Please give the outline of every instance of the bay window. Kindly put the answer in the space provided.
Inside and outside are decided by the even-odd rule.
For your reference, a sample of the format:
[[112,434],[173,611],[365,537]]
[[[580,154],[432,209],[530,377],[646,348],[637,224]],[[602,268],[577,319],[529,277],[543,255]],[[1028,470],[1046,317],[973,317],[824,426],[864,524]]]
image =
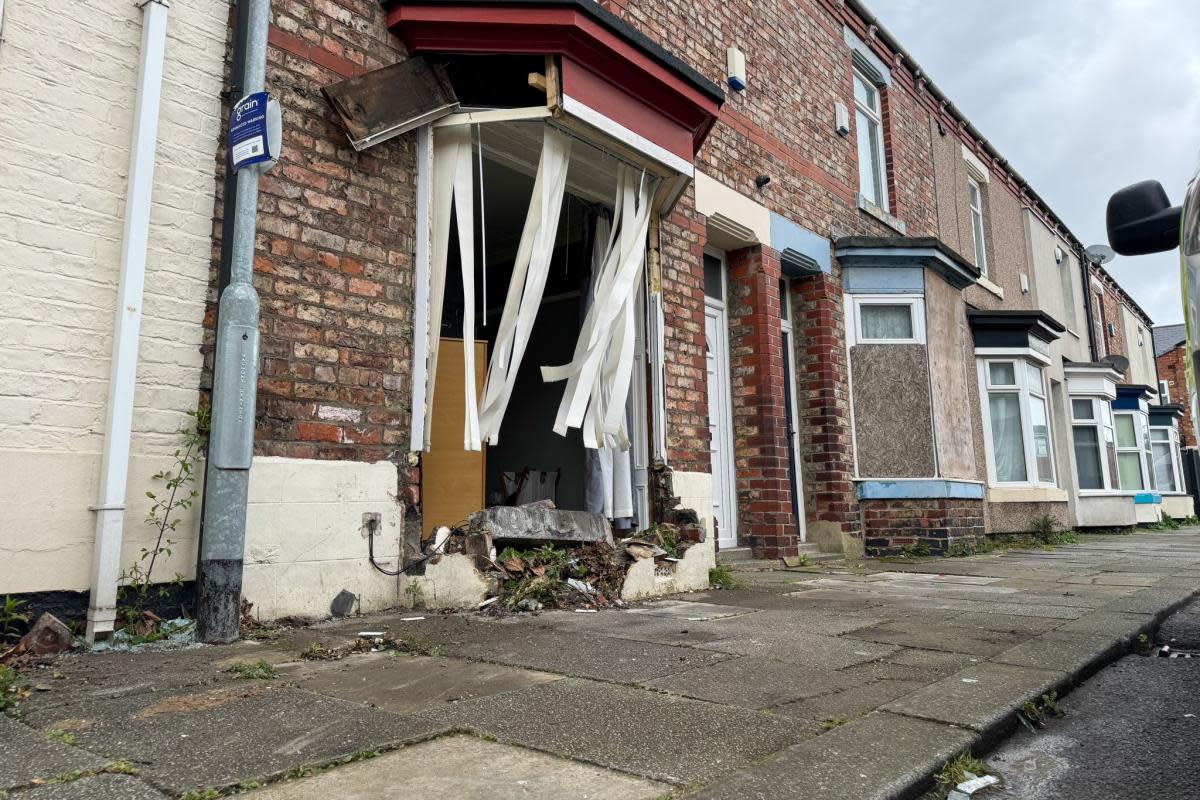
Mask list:
[[1180,449],[1177,429],[1170,427],[1152,426],[1150,430],[1152,469],[1157,489],[1162,492],[1182,492]]
[[985,436],[987,440],[989,476],[993,484],[1055,485],[1055,477],[1045,379],[1041,365],[1022,359],[981,359],[981,382],[984,388]]
[[1099,491],[1116,489],[1118,466],[1114,426],[1111,405],[1107,398],[1073,397],[1071,401],[1073,442],[1077,469],[1078,487],[1081,491]]
[[1119,411],[1114,414],[1115,420],[1119,482],[1121,491],[1133,492],[1142,491],[1154,488],[1154,473],[1149,469],[1150,457],[1150,439],[1144,413],[1130,411]]

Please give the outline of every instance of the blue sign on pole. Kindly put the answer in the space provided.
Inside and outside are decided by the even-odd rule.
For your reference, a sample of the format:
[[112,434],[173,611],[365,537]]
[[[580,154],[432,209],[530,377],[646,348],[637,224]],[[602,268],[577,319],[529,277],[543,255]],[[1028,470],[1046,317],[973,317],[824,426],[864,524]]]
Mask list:
[[230,118],[228,143],[230,168],[235,171],[252,164],[271,160],[275,156],[270,152],[271,146],[268,134],[267,115],[269,92],[258,92],[247,95],[233,105]]

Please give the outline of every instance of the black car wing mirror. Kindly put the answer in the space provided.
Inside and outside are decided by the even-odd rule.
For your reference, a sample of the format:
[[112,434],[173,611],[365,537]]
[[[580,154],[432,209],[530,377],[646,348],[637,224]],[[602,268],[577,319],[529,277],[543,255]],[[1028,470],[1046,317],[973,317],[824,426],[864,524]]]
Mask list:
[[1172,250],[1178,246],[1182,207],[1171,206],[1166,192],[1159,181],[1147,180],[1126,187],[1114,193],[1107,204],[1106,221],[1109,244],[1119,254],[1125,256],[1141,255]]

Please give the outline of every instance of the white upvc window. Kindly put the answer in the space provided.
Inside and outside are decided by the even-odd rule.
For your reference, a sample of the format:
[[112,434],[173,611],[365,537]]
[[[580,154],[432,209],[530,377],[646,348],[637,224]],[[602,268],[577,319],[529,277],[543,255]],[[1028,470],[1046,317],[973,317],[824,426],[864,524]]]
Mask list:
[[988,274],[988,270],[985,231],[984,224],[984,195],[982,183],[973,176],[968,178],[968,188],[970,215],[976,265],[985,278]]
[[878,295],[851,295],[849,335],[850,344],[920,344],[925,342],[924,305],[921,295],[897,294]]
[[859,167],[859,191],[864,198],[885,211],[889,210],[886,174],[886,157],[884,145],[880,90],[872,81],[856,69],[853,73],[854,93],[856,112],[856,130]]
[[1169,382],[1166,380],[1158,380],[1159,400],[1159,404],[1170,404],[1170,399]]
[[1105,397],[1071,397],[1073,443],[1077,470],[1078,487],[1080,491],[1112,491],[1117,489],[1118,464],[1113,416],[1110,401]]
[[1139,411],[1114,411],[1120,489],[1125,492],[1136,492],[1154,489],[1154,473],[1151,467],[1151,451],[1148,424],[1148,415]]
[[1055,486],[1055,476],[1051,434],[1044,374],[1042,365],[1020,358],[980,358],[980,378],[984,399],[983,408],[987,449],[989,480],[994,485]]
[[1162,492],[1183,492],[1181,457],[1178,432],[1174,427],[1160,426],[1151,426],[1150,432],[1152,473],[1153,472],[1157,489]]

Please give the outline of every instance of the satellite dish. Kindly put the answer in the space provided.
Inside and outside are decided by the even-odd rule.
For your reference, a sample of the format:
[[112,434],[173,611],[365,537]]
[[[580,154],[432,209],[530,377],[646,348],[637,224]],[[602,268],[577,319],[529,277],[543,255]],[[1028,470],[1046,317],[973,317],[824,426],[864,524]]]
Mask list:
[[1097,264],[1104,264],[1108,263],[1114,259],[1116,254],[1112,248],[1106,245],[1100,244],[1095,244],[1086,248],[1084,252],[1090,263]]
[[1100,359],[1100,363],[1110,364],[1116,371],[1123,374],[1128,370],[1130,363],[1129,359],[1123,355],[1113,354]]

